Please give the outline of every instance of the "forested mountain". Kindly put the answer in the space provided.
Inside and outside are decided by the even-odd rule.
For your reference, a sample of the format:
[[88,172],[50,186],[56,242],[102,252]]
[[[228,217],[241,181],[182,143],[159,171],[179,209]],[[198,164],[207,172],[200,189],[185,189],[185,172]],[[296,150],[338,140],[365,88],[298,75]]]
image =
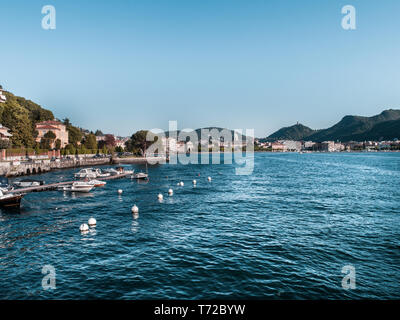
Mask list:
[[268,140],[303,140],[307,137],[316,132],[316,131],[308,127],[301,124],[297,124],[292,126],[282,128],[274,133],[268,137]]
[[388,140],[396,138],[400,138],[400,110],[388,109],[377,115],[371,117],[357,116],[352,116],[350,115],[343,117],[341,121],[329,128],[320,130],[313,130],[300,124],[289,127],[282,128],[266,138],[269,140],[308,140],[317,142],[328,141],[340,141],[344,142],[353,141],[378,140]]

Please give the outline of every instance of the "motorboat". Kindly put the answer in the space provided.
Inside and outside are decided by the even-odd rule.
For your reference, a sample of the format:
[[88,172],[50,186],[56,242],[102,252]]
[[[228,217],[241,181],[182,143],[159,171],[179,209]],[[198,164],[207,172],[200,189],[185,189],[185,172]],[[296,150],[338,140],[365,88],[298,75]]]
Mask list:
[[95,187],[101,187],[106,185],[106,182],[105,181],[95,180],[97,179],[93,179],[91,180],[86,182],[86,183],[94,186]]
[[42,181],[35,180],[29,179],[22,179],[24,180],[17,181],[13,183],[15,186],[23,188],[26,187],[30,187],[43,185],[46,182]]
[[141,180],[148,179],[148,173],[147,160],[146,162],[146,172],[139,172],[135,174],[133,173],[131,177],[132,179],[136,179]]
[[117,169],[112,168],[104,170],[105,172],[110,174],[111,176],[115,176],[120,174],[119,171],[115,170]]
[[131,178],[134,179],[148,179],[148,174],[144,172],[138,172],[140,173],[132,174]]
[[91,191],[94,187],[94,185],[93,184],[89,184],[89,182],[77,181],[75,182],[74,182],[70,185],[62,186],[58,187],[58,190],[62,191],[77,192],[84,192],[86,193]]
[[8,178],[4,176],[0,176],[0,191],[2,191],[4,193],[8,191],[12,190],[15,188],[9,183],[9,179]]
[[0,189],[0,207],[6,207],[4,208],[15,207],[13,208],[21,206],[20,205],[20,203],[24,195],[22,194],[3,194],[3,193]]
[[94,170],[97,176],[97,178],[101,178],[110,176],[111,174],[107,172],[103,172],[101,169],[97,168]]
[[83,169],[82,169],[77,173],[74,174],[75,178],[97,178],[97,174],[95,170],[92,168],[85,168]]
[[134,170],[128,170],[124,168],[126,167],[121,166],[120,167],[116,167],[116,171],[117,170],[119,174],[133,174],[134,172]]

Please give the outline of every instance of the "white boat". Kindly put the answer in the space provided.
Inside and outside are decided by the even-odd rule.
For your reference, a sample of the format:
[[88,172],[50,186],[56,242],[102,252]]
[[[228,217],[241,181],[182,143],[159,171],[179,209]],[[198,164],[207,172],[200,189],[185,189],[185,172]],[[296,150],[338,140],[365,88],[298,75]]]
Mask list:
[[134,170],[126,170],[124,167],[120,166],[121,167],[117,167],[116,170],[118,173],[119,174],[133,174],[134,172]]
[[21,200],[24,195],[22,194],[3,194],[3,193],[0,189],[0,207],[19,207],[20,205]]
[[91,191],[94,187],[94,185],[87,182],[84,182],[79,181],[75,182],[70,185],[65,186],[61,186],[57,189],[62,191],[79,192],[84,192],[86,193]]
[[93,185],[95,187],[101,187],[106,185],[106,182],[104,181],[102,181],[94,179],[87,182],[87,184]]
[[98,178],[107,177],[111,175],[111,174],[107,172],[103,172],[101,169],[97,168],[93,171],[95,172],[97,176],[96,177]]
[[28,179],[23,179],[25,180],[22,180],[14,182],[14,185],[22,188],[27,187],[39,186],[44,184],[44,181],[40,181]]
[[133,179],[146,179],[148,178],[148,174],[143,172],[139,172],[139,173],[134,174],[130,177]]
[[84,168],[86,169],[81,169],[79,172],[74,174],[75,178],[97,178],[97,174],[95,170],[92,168]]
[[119,173],[116,169],[112,168],[108,169],[107,169],[104,171],[108,173],[112,176],[114,176],[119,174]]

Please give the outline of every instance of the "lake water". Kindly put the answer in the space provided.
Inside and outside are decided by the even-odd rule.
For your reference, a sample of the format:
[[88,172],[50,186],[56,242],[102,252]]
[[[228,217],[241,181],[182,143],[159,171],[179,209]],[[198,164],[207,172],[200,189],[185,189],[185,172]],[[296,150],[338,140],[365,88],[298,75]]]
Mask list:
[[[0,299],[144,299],[167,298],[198,299],[221,298],[308,299],[365,299],[400,298],[400,153],[283,154],[257,153],[253,175],[235,176],[234,165],[162,165],[149,168],[150,180],[147,184],[126,179],[109,181],[105,187],[96,189],[89,195],[64,193],[59,191],[27,194],[23,200],[20,212],[0,212]],[[56,270],[56,290],[42,289],[42,268],[51,264]],[[77,169],[60,171],[34,176],[47,182],[71,179]],[[342,288],[343,266],[354,266],[356,288],[348,290]],[[79,226],[91,217],[97,218],[97,227],[87,234],[80,234]],[[139,217],[132,216],[131,207],[135,204],[140,208]],[[161,204],[156,198],[160,192],[165,195]],[[172,198],[166,194],[169,188],[175,189]],[[120,197],[116,192],[119,188],[125,191]],[[192,179],[197,179],[197,187],[192,186]],[[176,186],[182,179],[186,186]],[[207,175],[213,178],[211,183],[207,181]],[[138,171],[144,168],[132,166]]]

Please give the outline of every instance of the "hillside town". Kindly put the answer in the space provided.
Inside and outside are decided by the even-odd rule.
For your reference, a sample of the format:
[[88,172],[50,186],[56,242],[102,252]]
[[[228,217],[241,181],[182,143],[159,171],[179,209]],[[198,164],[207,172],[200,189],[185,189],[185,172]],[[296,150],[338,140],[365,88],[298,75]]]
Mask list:
[[255,139],[256,151],[285,152],[344,152],[359,151],[371,152],[396,150],[400,150],[400,142],[397,138],[389,141],[367,141],[359,142],[353,141],[344,143],[340,142],[330,141],[319,142],[307,141],[281,140],[270,142],[259,139]]

